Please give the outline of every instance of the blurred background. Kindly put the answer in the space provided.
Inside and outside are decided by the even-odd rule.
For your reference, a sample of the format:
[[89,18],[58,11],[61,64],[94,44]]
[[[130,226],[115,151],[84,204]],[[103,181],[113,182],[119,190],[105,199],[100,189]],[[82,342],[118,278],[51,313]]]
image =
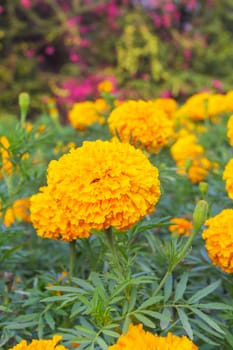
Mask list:
[[115,93],[121,98],[139,98],[174,97],[181,102],[194,93],[204,90],[211,90],[222,93],[232,88],[233,78],[232,74],[233,50],[232,40],[233,24],[233,0],[108,0],[0,0],[0,113],[6,111],[15,113],[19,92],[26,91],[32,96],[32,109],[39,110],[47,97],[54,97],[60,108],[69,108],[74,102],[97,98],[97,87],[100,82],[107,80],[113,84]]

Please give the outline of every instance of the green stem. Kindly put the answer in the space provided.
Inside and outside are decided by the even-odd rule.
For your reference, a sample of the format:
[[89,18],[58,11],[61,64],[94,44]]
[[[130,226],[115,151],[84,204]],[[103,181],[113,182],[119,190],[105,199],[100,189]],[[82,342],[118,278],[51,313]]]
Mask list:
[[122,275],[125,279],[123,268],[122,270],[122,264],[121,266],[120,261],[118,253],[116,247],[116,243],[112,230],[111,226],[110,228],[106,229],[105,231],[108,245],[110,249],[112,254],[112,258],[114,263],[114,267],[117,267],[118,271],[118,274]]
[[76,243],[76,240],[72,240],[74,241],[69,242],[70,252],[70,259],[69,274],[70,278],[74,276],[75,269],[76,257],[76,251],[75,247]]

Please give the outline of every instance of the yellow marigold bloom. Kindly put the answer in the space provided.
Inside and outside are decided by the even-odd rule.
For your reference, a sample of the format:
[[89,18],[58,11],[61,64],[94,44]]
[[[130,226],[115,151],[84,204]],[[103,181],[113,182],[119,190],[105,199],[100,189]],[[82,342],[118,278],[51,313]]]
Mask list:
[[176,218],[173,218],[169,221],[173,224],[169,226],[169,231],[172,233],[176,233],[180,235],[182,235],[189,236],[192,232],[192,230],[193,226],[191,221],[189,220],[188,219],[175,217]]
[[233,199],[233,158],[229,160],[229,161],[226,165],[223,174],[223,180],[227,181],[225,187],[229,197],[232,199]]
[[142,151],[136,149],[129,144],[97,140],[93,142],[84,142],[82,147],[71,149],[70,153],[64,155],[57,161],[51,161],[48,168],[47,187],[42,187],[41,192],[31,197],[31,220],[39,236],[46,238],[60,239],[68,241],[89,236],[91,229],[102,230],[112,226],[120,230],[124,230],[130,227],[147,214],[153,211],[160,196],[160,183],[158,177],[158,169],[152,165]]
[[136,146],[137,145],[144,147],[146,150],[157,153],[162,147],[168,143],[174,132],[174,126],[172,122],[164,111],[156,107],[155,102],[149,101],[141,101],[143,100],[136,101],[130,100],[121,104],[112,111],[108,119],[109,128],[112,134],[117,136],[119,135],[122,142],[129,142]]
[[233,273],[233,228],[232,224],[233,220],[233,209],[225,209],[215,216],[207,220],[204,225],[208,227],[203,231],[202,237],[206,240],[206,248],[208,252],[209,256],[212,261],[214,265],[218,266],[224,271],[228,273]]
[[112,92],[114,88],[113,83],[109,80],[104,80],[98,84],[97,87],[98,91],[101,92]]
[[227,92],[226,97],[226,107],[228,112],[233,112],[233,90],[231,90]]
[[72,108],[68,113],[68,118],[71,124],[75,129],[83,131],[89,126],[95,123],[98,123],[103,124],[104,120],[104,118],[99,114],[103,114],[105,110],[103,111],[100,110],[99,102],[96,103],[92,101],[86,101],[84,102],[79,102],[74,104]]
[[190,340],[185,336],[180,337],[172,334],[173,333],[169,333],[166,337],[159,336],[151,333],[144,330],[142,324],[136,325],[130,324],[128,331],[125,335],[121,335],[118,340],[117,343],[109,347],[109,350],[142,350],[198,350],[198,347]]
[[203,120],[207,117],[208,109],[208,102],[210,95],[211,94],[207,92],[203,92],[194,95],[187,99],[184,105],[179,108],[175,114],[176,118],[178,119],[189,118],[195,120]]
[[221,94],[213,94],[212,96],[211,94],[208,100],[208,116],[211,117],[215,116],[219,114],[227,111],[227,106],[226,99],[225,95]]
[[[227,136],[229,140],[230,145],[233,146],[233,115],[231,115],[228,120],[227,125]],[[233,96],[232,97],[233,99]]]
[[188,169],[188,177],[191,181],[191,182],[195,184],[200,182],[204,180],[207,176],[209,172],[213,165],[212,164],[207,157],[200,157],[195,159],[194,159],[191,165]]
[[33,341],[29,344],[28,345],[26,340],[22,340],[20,343],[13,347],[8,350],[68,350],[67,348],[61,345],[58,345],[58,344],[62,338],[61,336],[57,335],[56,335],[50,340],[31,340]]
[[8,140],[5,136],[1,136],[3,137],[0,137],[0,152],[1,160],[2,164],[0,172],[0,178],[1,178],[3,173],[10,174],[12,170],[13,165],[9,159],[11,155],[8,149],[9,149],[10,145]]
[[156,109],[161,109],[167,113],[167,114],[170,118],[173,117],[174,112],[176,111],[178,107],[177,104],[176,100],[172,98],[158,98],[154,100],[155,105]]
[[14,222],[19,221],[30,222],[30,215],[29,211],[30,203],[30,198],[21,198],[23,199],[18,199],[13,203],[12,207],[7,209],[4,218],[3,223],[4,223],[6,227],[10,227]]

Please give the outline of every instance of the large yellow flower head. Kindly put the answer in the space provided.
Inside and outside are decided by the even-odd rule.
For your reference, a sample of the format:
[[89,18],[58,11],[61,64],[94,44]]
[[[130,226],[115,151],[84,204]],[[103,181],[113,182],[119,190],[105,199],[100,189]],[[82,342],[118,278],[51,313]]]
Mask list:
[[47,186],[41,188],[41,192],[31,197],[31,220],[39,236],[70,241],[77,238],[88,237],[91,229],[101,230],[113,227],[122,230],[129,228],[148,213],[152,212],[160,196],[160,182],[158,178],[158,169],[152,165],[142,151],[136,149],[129,144],[97,140],[93,142],[84,142],[82,147],[75,149],[71,149],[70,153],[64,155],[57,161],[51,161],[48,168]]
[[106,102],[101,99],[99,99],[95,101],[88,101],[75,103],[72,108],[69,112],[68,114],[68,118],[71,124],[75,129],[83,131],[84,130],[91,125],[95,123],[103,124],[104,120],[103,114],[107,111],[109,107],[108,107]]
[[23,340],[20,343],[13,347],[8,350],[68,350],[67,348],[61,345],[58,345],[59,341],[63,338],[61,336],[57,335],[56,335],[50,340],[31,340],[33,341],[29,344],[27,344],[27,341]]
[[229,161],[226,165],[223,174],[223,180],[227,181],[225,187],[229,197],[232,199],[233,199],[233,158],[229,160]]
[[185,336],[180,337],[172,334],[173,333],[169,333],[166,337],[159,336],[151,333],[144,330],[142,324],[136,325],[130,324],[128,331],[125,335],[121,335],[116,344],[109,347],[109,350],[198,350],[198,347],[190,340]]
[[206,240],[206,248],[208,252],[209,256],[213,263],[213,264],[218,266],[224,271],[228,273],[233,273],[233,228],[232,224],[233,220],[233,209],[225,209],[215,216],[207,220],[204,225],[208,227],[203,231],[202,237]]
[[[230,145],[233,146],[233,113],[229,118],[227,124],[227,136],[229,140]],[[233,96],[232,97],[233,99]]]
[[141,101],[143,100],[135,101],[131,100],[122,103],[112,111],[108,119],[109,128],[112,134],[119,136],[122,142],[129,142],[136,146],[142,146],[147,150],[155,153],[159,152],[162,147],[168,143],[174,132],[174,126],[168,115],[161,109],[158,109],[155,102],[149,101]]

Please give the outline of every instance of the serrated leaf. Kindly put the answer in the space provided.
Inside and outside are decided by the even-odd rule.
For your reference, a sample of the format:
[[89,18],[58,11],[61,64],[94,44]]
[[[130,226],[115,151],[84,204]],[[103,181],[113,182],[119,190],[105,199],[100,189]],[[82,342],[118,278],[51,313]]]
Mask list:
[[189,274],[185,272],[186,273],[183,273],[181,277],[179,282],[177,284],[175,291],[174,301],[176,302],[182,298],[184,293],[186,289],[188,278]]
[[137,319],[137,320],[141,322],[142,323],[147,327],[152,328],[156,327],[155,326],[154,322],[153,322],[147,317],[143,314],[138,312],[136,312],[133,314]]
[[50,312],[48,310],[44,315],[45,320],[51,329],[52,330],[56,329],[55,328],[55,322]]
[[188,301],[190,304],[194,304],[211,293],[216,289],[218,288],[221,282],[221,280],[219,280],[215,282],[195,293]]
[[17,329],[21,329],[35,326],[35,324],[36,326],[38,322],[37,321],[35,322],[30,321],[30,322],[14,323],[9,324],[4,327],[7,329],[12,329],[16,330]]
[[62,292],[77,293],[77,294],[82,293],[86,293],[86,291],[84,291],[84,290],[77,287],[61,286],[50,286],[45,288],[48,290]]
[[101,349],[106,350],[108,350],[108,346],[104,340],[100,337],[98,337],[97,336],[96,341],[99,345],[101,348]]
[[141,310],[141,309],[145,309],[153,305],[155,305],[159,302],[164,299],[164,296],[154,296],[156,297],[152,297],[142,303],[138,309]]
[[161,319],[160,325],[162,330],[166,329],[171,321],[171,310],[167,308],[165,308],[162,313],[163,317],[163,319]]
[[167,279],[164,286],[164,301],[166,302],[170,297],[172,293],[173,282],[173,278],[171,274]]
[[118,295],[122,291],[130,284],[131,284],[131,280],[126,280],[128,281],[125,281],[116,287],[112,292],[111,299]]
[[199,310],[195,308],[191,308],[192,311],[199,317],[209,325],[210,327],[214,329],[218,332],[224,334],[224,332],[218,325],[215,321],[214,321],[208,316],[200,310]]
[[218,343],[213,341],[213,340],[206,336],[196,330],[195,331],[195,336],[203,340],[204,342],[205,343],[210,345],[214,345],[215,346],[220,344]]
[[193,340],[193,332],[191,326],[189,322],[189,320],[184,310],[180,308],[177,308],[178,315],[184,329],[190,339]]

